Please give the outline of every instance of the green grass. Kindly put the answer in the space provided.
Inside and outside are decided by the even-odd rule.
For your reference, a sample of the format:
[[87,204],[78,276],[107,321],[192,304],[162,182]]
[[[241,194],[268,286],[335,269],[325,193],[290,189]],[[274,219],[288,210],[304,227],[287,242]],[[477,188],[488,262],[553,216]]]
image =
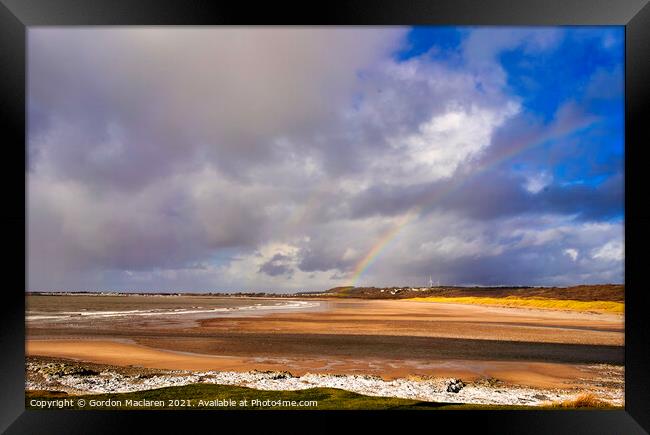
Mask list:
[[[315,409],[319,410],[336,409],[436,409],[448,404],[443,404],[404,399],[366,396],[337,389],[327,388],[317,388],[295,391],[266,391],[236,386],[200,384],[170,387],[131,393],[118,393],[76,396],[53,392],[35,391],[26,391],[25,405],[29,409],[38,409],[30,403],[35,399],[72,399],[73,404],[61,409],[223,409],[227,410],[250,409]],[[279,401],[317,401],[319,406],[251,406],[251,399]],[[136,400],[164,401],[164,406],[149,406],[143,407],[126,405],[127,399]],[[110,406],[90,407],[91,400],[106,400],[109,399],[122,401],[122,406]],[[214,400],[227,400],[236,402],[236,406],[221,406],[214,404],[200,405],[199,400],[207,401]],[[193,406],[177,406],[169,400],[188,400]],[[80,399],[85,400],[86,406],[81,408],[76,402]],[[243,405],[242,400],[248,400],[248,406]]]
[[[267,391],[235,386],[200,384],[170,387],[131,393],[118,393],[87,395],[71,395],[61,392],[37,391],[26,391],[25,402],[26,409],[42,409],[31,404],[32,400],[44,400],[51,401],[70,398],[72,405],[60,407],[54,406],[48,409],[118,410],[175,409],[186,409],[203,410],[207,409],[234,410],[288,410],[389,410],[393,409],[402,410],[519,410],[542,409],[558,409],[571,407],[565,404],[561,407],[550,403],[544,406],[535,407],[519,405],[491,405],[438,403],[396,398],[366,396],[334,388],[317,388],[295,391]],[[318,406],[309,407],[291,406],[254,406],[250,404],[251,399],[281,401],[318,401]],[[130,406],[125,403],[129,399],[135,401],[164,401],[163,406]],[[235,401],[235,406],[199,405],[200,400],[206,401],[217,400]],[[90,406],[91,400],[106,400],[121,401],[121,406]],[[167,401],[184,400],[192,404],[192,406],[178,406]],[[81,398],[87,404],[82,407],[77,404]],[[248,400],[248,407],[241,404],[242,400]],[[583,409],[590,408],[589,404],[583,404]],[[593,409],[603,409],[600,404]]]

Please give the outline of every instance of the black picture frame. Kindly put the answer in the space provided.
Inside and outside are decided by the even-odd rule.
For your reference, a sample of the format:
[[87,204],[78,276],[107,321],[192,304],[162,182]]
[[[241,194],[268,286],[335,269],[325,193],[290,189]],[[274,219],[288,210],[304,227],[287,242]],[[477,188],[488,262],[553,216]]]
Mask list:
[[[224,419],[237,420],[236,427],[243,431],[254,425],[268,429],[282,423],[283,431],[340,430],[338,419],[342,412],[292,412],[287,422],[287,412],[265,412],[261,419],[259,412],[149,411],[44,411],[24,410],[24,306],[26,243],[26,142],[25,115],[26,31],[29,26],[86,25],[253,25],[257,24],[350,25],[397,25],[420,24],[475,25],[624,25],[626,34],[625,231],[626,246],[625,261],[626,308],[625,317],[625,409],[618,411],[483,411],[411,412],[407,419],[413,429],[418,422],[435,430],[449,423],[461,429],[470,423],[482,433],[581,434],[640,434],[650,432],[650,329],[647,317],[649,294],[643,274],[646,266],[644,252],[650,241],[650,214],[644,208],[645,192],[639,180],[643,179],[649,139],[645,109],[650,98],[650,6],[647,0],[564,0],[526,1],[492,0],[488,1],[460,0],[441,2],[422,0],[384,0],[312,3],[240,2],[209,3],[193,0],[180,1],[36,0],[0,0],[0,111],[2,115],[5,159],[3,171],[8,178],[4,192],[5,272],[12,278],[4,290],[0,332],[0,377],[1,383],[0,430],[10,433],[135,433],[137,424],[154,424],[168,430],[189,430],[188,424],[209,423],[213,429],[225,428]],[[365,424],[386,427],[392,423],[404,428],[405,420],[390,412],[376,413],[354,412],[355,419],[363,419]],[[315,421],[304,427],[306,418]]]

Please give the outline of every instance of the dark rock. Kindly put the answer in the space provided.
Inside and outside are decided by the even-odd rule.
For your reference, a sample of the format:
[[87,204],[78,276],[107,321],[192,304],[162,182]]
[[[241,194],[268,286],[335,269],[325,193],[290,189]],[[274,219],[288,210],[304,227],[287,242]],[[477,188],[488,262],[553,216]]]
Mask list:
[[96,371],[82,367],[59,364],[60,365],[48,365],[42,368],[41,368],[40,372],[45,375],[60,377],[72,375],[79,376],[91,376],[100,374]]
[[474,383],[474,384],[481,386],[490,387],[497,387],[501,385],[502,385],[502,381],[492,377],[485,377],[477,379]]
[[465,385],[465,384],[462,380],[458,379],[452,379],[447,385],[447,392],[458,393]]
[[142,373],[144,374],[139,374],[134,377],[137,379],[148,379],[152,378],[156,376],[155,374],[147,373]]
[[99,374],[99,372],[89,369],[81,368],[74,372],[73,373],[73,374],[81,376],[94,376]]

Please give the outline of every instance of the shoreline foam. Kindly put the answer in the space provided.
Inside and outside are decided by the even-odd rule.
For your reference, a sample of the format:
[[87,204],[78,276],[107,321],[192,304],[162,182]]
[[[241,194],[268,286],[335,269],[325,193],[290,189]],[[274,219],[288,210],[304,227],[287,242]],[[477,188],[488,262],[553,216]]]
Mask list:
[[162,309],[140,310],[106,311],[63,311],[54,313],[45,311],[27,311],[26,316],[26,321],[52,320],[59,321],[83,318],[94,319],[131,317],[142,316],[154,316],[189,315],[221,313],[229,313],[244,314],[247,312],[257,312],[314,308],[319,307],[320,303],[316,301],[299,301],[294,300],[277,302],[273,305],[265,305],[259,304],[236,307],[230,307],[203,309],[202,308],[190,309]]

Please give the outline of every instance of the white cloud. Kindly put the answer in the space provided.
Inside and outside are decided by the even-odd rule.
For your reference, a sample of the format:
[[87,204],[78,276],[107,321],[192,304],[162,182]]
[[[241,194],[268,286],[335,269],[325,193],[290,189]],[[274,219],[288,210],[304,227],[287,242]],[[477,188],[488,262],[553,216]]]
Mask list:
[[393,146],[401,149],[406,159],[400,165],[409,176],[393,181],[397,183],[406,180],[413,182],[428,182],[443,178],[450,177],[458,167],[489,146],[491,138],[496,128],[502,125],[504,121],[516,114],[519,110],[518,104],[509,101],[504,107],[487,109],[475,107],[453,109],[433,117],[427,122],[421,125],[418,132],[405,138],[394,140]]
[[564,253],[565,254],[571,258],[574,262],[577,260],[579,254],[578,250],[572,248],[568,248],[563,251]]
[[553,175],[546,171],[543,171],[538,173],[530,175],[527,178],[524,186],[526,190],[534,194],[538,193],[547,186],[551,184],[553,180]]
[[622,261],[624,258],[624,246],[622,240],[614,240],[606,243],[600,247],[592,251],[591,254],[594,259],[599,259],[607,261]]

